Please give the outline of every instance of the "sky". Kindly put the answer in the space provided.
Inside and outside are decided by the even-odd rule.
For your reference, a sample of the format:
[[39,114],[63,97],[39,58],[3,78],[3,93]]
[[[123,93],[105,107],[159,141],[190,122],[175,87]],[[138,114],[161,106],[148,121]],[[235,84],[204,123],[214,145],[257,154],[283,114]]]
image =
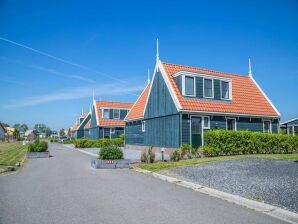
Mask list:
[[201,67],[226,72],[248,75],[248,58],[251,58],[253,75],[255,79],[280,112],[282,121],[298,116],[298,0],[270,1],[159,1],[152,0],[148,1],[47,1],[0,0],[0,121],[12,125],[16,123],[27,123],[31,129],[36,123],[44,123],[53,130],[70,127],[81,113],[89,110],[94,89],[96,100],[112,100],[134,102],[146,84],[148,67],[153,72],[156,58],[156,38],[159,38],[159,53],[161,61]]

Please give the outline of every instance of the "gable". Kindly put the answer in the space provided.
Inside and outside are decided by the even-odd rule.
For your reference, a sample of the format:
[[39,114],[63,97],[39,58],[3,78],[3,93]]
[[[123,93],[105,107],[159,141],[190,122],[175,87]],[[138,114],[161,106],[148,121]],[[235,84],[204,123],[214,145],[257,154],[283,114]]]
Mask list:
[[145,119],[169,115],[177,113],[178,111],[176,107],[172,97],[160,70],[157,70],[155,74],[153,79],[152,82],[147,102],[144,115]]

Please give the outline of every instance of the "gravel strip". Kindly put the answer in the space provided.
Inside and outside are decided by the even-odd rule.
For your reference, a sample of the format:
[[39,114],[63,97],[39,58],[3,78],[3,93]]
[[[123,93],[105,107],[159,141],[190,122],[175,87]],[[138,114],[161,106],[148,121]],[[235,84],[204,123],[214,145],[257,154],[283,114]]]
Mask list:
[[226,192],[274,205],[298,213],[298,162],[283,160],[255,158],[246,158],[242,159],[238,159],[225,161],[214,162],[206,164],[175,168],[168,171],[172,175],[179,176],[186,180],[201,184],[210,187]]

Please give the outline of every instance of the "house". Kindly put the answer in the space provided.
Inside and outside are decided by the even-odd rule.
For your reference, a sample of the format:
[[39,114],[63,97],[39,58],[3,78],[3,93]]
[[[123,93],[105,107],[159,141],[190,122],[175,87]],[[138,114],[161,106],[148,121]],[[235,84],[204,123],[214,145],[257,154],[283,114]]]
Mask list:
[[0,121],[0,140],[4,140],[5,138],[6,129],[5,128]]
[[298,117],[296,118],[295,118],[282,122],[280,128],[286,130],[286,133],[289,135],[298,135]]
[[15,128],[9,127],[4,128],[6,129],[7,138],[10,140],[13,140],[14,138],[13,133],[15,132]]
[[156,65],[151,83],[147,85],[142,93],[128,114],[125,119],[126,124],[125,129],[125,143],[127,148],[136,148],[140,149],[151,145],[157,147],[162,147],[170,149],[175,149],[179,147],[183,144],[190,144],[194,147],[198,147],[204,145],[204,133],[211,129],[240,130],[246,130],[259,132],[278,133],[280,115],[278,111],[254,79],[251,70],[249,62],[249,75],[241,75],[222,72],[201,68],[169,63],[160,61],[157,53]]
[[91,112],[84,113],[82,112],[81,116],[77,119],[76,123],[70,128],[70,136],[73,140],[74,139],[86,138],[84,129],[86,124],[90,121],[91,117]]
[[123,134],[125,125],[124,119],[127,114],[132,106],[132,103],[126,102],[101,101],[93,100],[92,111],[91,115],[90,124],[87,123],[85,130],[86,138],[96,139],[101,138],[116,138]]
[[25,139],[30,140],[34,140],[40,135],[36,132],[38,131],[32,130],[27,130],[24,134]]

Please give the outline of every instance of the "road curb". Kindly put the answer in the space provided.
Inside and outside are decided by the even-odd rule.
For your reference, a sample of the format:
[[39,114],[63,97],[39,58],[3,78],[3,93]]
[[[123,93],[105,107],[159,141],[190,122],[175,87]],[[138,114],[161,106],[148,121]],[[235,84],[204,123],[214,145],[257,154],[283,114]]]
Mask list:
[[74,151],[76,151],[89,155],[93,157],[98,158],[98,155],[93,153],[78,149],[72,148],[74,147],[68,146],[67,144],[63,146],[65,146],[65,147]]
[[217,198],[251,209],[276,218],[293,224],[298,224],[298,214],[278,207],[261,202],[256,201],[239,196],[224,192],[187,181],[181,180],[177,178],[168,176],[154,172],[145,170],[138,168],[134,168],[135,171],[148,175],[150,175],[161,180],[194,190],[195,191]]

